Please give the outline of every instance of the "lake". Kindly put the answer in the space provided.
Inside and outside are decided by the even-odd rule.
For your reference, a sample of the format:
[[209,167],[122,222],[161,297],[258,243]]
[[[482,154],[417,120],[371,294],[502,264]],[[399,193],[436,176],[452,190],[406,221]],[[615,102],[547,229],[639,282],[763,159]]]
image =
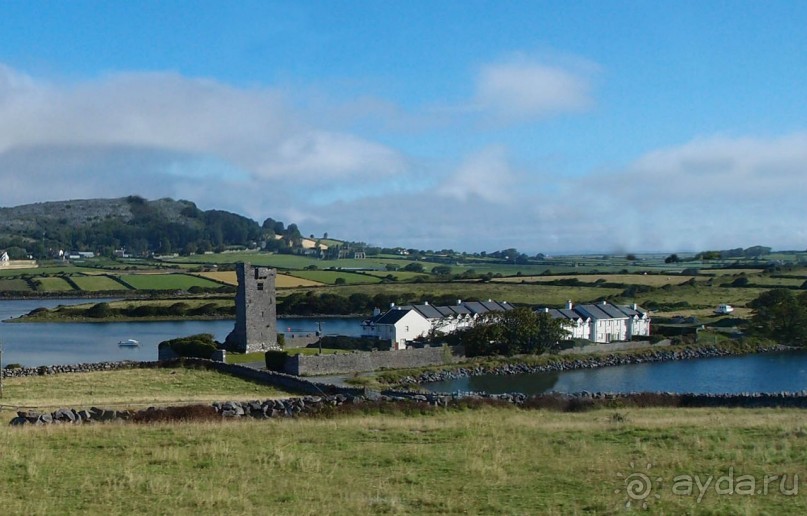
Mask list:
[[550,392],[572,393],[584,391],[595,392],[663,392],[686,393],[728,393],[798,391],[807,390],[807,350],[725,357],[636,364],[559,372],[509,375],[484,375],[424,384],[423,387],[436,392],[481,391],[492,393],[520,392],[529,395]]
[[[223,341],[234,326],[234,320],[206,321],[115,322],[109,323],[0,323],[0,343],[3,347],[2,364],[16,363],[26,366],[31,366],[126,360],[148,361],[157,360],[157,346],[161,341],[200,333],[211,333],[217,341]],[[278,318],[278,331],[289,333],[313,332],[317,330],[317,322],[322,322],[322,330],[325,335],[333,334],[353,336],[360,336],[362,318],[341,317],[329,318],[320,319]],[[101,299],[48,299],[44,300],[0,300],[0,319],[4,320],[22,315],[38,307],[52,308],[57,306],[93,302],[110,301]],[[141,346],[132,348],[118,346],[117,342],[131,338],[138,340]]]

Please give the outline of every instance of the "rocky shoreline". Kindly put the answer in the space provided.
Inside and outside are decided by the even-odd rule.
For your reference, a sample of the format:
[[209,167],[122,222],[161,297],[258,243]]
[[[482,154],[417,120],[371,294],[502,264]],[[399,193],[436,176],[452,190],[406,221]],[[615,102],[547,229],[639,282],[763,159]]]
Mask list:
[[[438,382],[479,375],[502,375],[553,372],[635,364],[653,362],[734,356],[751,353],[747,351],[741,352],[716,346],[702,346],[704,347],[676,349],[668,347],[661,349],[650,349],[637,352],[620,352],[582,357],[578,356],[563,358],[546,364],[536,365],[525,363],[513,363],[492,367],[483,366],[469,367],[460,367],[455,369],[439,371],[427,371],[415,376],[404,376],[396,381],[401,385],[416,385],[433,382]],[[757,348],[752,352],[759,353],[793,350],[793,348],[781,345],[774,344]]]

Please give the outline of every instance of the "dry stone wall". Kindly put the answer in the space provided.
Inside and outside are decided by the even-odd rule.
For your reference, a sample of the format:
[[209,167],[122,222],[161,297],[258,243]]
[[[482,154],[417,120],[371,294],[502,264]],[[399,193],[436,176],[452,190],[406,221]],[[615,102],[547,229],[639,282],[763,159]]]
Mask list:
[[405,369],[449,364],[458,362],[464,358],[464,350],[461,346],[446,347],[421,348],[385,351],[356,352],[348,353],[320,355],[299,355],[289,358],[284,365],[285,372],[297,376],[345,374],[383,369]]

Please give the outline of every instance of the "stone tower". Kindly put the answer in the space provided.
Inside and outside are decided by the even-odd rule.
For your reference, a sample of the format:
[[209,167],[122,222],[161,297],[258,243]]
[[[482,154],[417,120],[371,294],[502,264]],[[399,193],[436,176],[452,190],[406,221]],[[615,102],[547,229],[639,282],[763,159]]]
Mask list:
[[226,348],[232,351],[243,353],[278,349],[276,326],[276,293],[275,288],[276,270],[265,267],[254,267],[248,263],[236,263],[236,269],[238,284],[236,299],[236,320],[234,329],[226,338]]

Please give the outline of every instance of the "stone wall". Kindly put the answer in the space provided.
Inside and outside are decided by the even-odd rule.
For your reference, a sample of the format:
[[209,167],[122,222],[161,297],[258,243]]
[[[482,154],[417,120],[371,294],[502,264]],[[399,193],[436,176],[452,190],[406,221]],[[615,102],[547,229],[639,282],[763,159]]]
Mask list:
[[384,368],[391,369],[414,368],[455,363],[464,359],[464,350],[461,346],[451,347],[439,347],[384,351],[357,352],[322,355],[297,355],[288,359],[284,367],[285,372],[296,376],[309,375],[348,374],[353,372],[374,371]]
[[562,355],[567,354],[594,353],[599,352],[611,352],[637,349],[651,347],[649,346],[657,347],[670,346],[671,340],[664,340],[652,345],[649,341],[633,341],[606,343],[594,343],[584,346],[561,350],[558,354]]

